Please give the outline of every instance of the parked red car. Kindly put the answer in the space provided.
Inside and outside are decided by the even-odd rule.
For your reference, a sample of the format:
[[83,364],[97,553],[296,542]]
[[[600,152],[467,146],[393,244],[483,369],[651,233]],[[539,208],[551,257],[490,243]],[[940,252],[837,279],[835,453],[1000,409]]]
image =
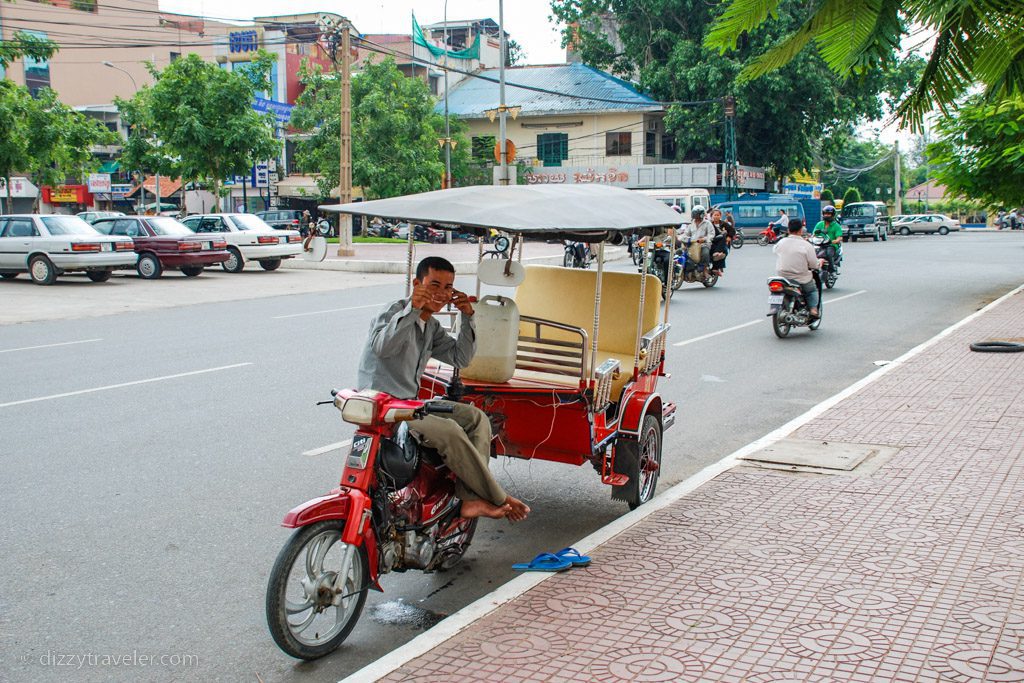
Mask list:
[[222,237],[198,235],[173,218],[158,216],[124,216],[97,220],[92,226],[103,234],[128,236],[133,239],[136,253],[140,255],[136,267],[140,277],[147,279],[159,278],[166,268],[179,269],[185,276],[194,277],[202,273],[205,267],[221,263],[229,258],[226,241]]

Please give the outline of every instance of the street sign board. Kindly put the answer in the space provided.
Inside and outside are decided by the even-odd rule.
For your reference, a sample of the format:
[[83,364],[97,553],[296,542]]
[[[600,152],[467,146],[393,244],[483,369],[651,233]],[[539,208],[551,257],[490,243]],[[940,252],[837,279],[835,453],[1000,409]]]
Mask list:
[[268,162],[259,162],[254,166],[253,173],[253,187],[262,188],[269,186],[269,179]]
[[111,192],[111,175],[108,173],[93,173],[88,176],[87,184],[89,193],[107,193]]

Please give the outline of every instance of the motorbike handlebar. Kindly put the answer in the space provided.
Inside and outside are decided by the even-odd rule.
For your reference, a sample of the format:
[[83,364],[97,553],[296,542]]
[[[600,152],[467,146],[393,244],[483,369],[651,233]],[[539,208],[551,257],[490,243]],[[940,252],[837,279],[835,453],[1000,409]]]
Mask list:
[[448,404],[426,403],[423,407],[423,411],[428,414],[452,414],[454,411],[454,406]]

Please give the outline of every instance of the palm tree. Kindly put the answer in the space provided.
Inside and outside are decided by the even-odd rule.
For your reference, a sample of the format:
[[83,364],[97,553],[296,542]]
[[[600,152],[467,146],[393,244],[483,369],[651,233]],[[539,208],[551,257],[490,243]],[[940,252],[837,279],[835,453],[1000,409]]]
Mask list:
[[[934,35],[931,54],[919,83],[901,103],[896,112],[903,123],[913,131],[921,131],[924,117],[935,106],[947,116],[960,98],[977,83],[983,85],[986,98],[998,99],[1024,90],[1024,3],[1020,0],[811,0],[811,14],[795,32],[744,69],[739,78],[747,82],[785,65],[812,41],[831,70],[844,77],[874,66],[886,67],[886,60],[904,36]],[[723,52],[735,48],[739,37],[775,17],[782,0],[728,0],[728,5],[705,38],[705,45]]]

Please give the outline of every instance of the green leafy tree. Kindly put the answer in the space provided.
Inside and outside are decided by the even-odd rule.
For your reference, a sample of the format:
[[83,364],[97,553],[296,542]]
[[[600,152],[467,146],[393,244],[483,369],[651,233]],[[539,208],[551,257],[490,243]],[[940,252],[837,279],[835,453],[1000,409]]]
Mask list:
[[[791,64],[770,74],[756,84],[739,80],[738,75],[799,23],[798,15],[803,5],[797,0],[778,2],[778,16],[765,31],[745,36],[738,48],[724,55],[702,45],[704,37],[722,6],[698,0],[552,0],[553,13],[569,27],[565,35],[586,62],[638,80],[642,90],[665,102],[699,102],[693,105],[671,104],[665,118],[666,130],[677,138],[677,159],[691,161],[721,161],[724,154],[724,117],[720,97],[731,94],[737,98],[736,135],[738,157],[742,163],[768,167],[779,177],[814,167],[820,156],[828,156],[852,134],[857,123],[883,117],[915,76],[920,61],[897,62],[888,72],[876,68],[844,82],[835,76],[821,58],[809,51],[800,53]],[[621,44],[612,45],[611,32]]]
[[862,201],[861,195],[858,189],[854,187],[850,187],[845,191],[843,198],[843,202],[844,206],[848,205],[848,204]]
[[[366,62],[352,81],[352,142],[353,184],[362,187],[365,197],[373,199],[422,192],[439,188],[444,170],[443,148],[438,143],[444,136],[444,118],[435,111],[435,102],[422,80],[405,77],[397,68],[393,59],[389,58],[377,63]],[[298,99],[290,121],[292,126],[310,135],[298,145],[296,159],[301,169],[322,174],[317,182],[323,197],[338,185],[340,170],[340,94],[338,78],[322,71],[305,69],[300,73],[305,89]],[[451,130],[456,145],[452,152],[453,175],[458,179],[469,165],[469,145],[462,133],[465,125],[452,117]]]
[[940,120],[937,126],[938,140],[928,147],[935,179],[947,187],[949,196],[958,196],[996,206],[1024,206],[1024,96],[1018,95],[995,103],[987,102],[981,97],[976,96],[967,101],[955,115]]
[[57,52],[58,46],[54,42],[23,31],[15,31],[9,40],[0,39],[0,67],[6,68],[15,60],[26,57],[40,60],[49,58]]
[[826,202],[830,204],[834,204],[835,200],[833,191],[827,188],[822,190],[820,197],[822,202]]
[[[804,4],[800,23],[792,27],[773,47],[743,69],[741,81],[759,78],[793,62],[812,43],[833,72],[844,78],[870,69],[891,67],[895,48],[911,30],[935,33],[929,60],[915,86],[897,110],[903,121],[916,131],[922,128],[924,115],[935,107],[948,114],[958,100],[976,81],[984,84],[987,97],[996,98],[1024,91],[1024,51],[1020,37],[1024,32],[1024,2],[1016,0],[812,0]],[[704,43],[724,53],[739,48],[743,42],[763,33],[770,32],[784,5],[783,0],[731,0],[708,34]]]
[[[38,184],[58,185],[70,178],[78,180],[85,174],[96,169],[100,162],[91,152],[93,146],[115,144],[118,137],[97,121],[63,104],[52,90],[43,88],[34,99],[26,88],[3,79],[0,83],[0,172],[8,188],[13,172],[24,173]],[[12,200],[8,195],[8,211],[12,211]]]
[[207,180],[210,184],[214,195],[219,197],[223,180],[230,176],[247,174],[254,162],[276,157],[282,145],[274,136],[274,120],[272,114],[259,114],[250,107],[257,94],[270,88],[269,76],[275,57],[261,51],[246,70],[228,71],[193,54],[173,62],[162,71],[148,65],[155,84],[143,87],[130,101],[118,100],[119,109],[131,127],[126,147],[126,162],[137,168],[183,178],[187,181]]

